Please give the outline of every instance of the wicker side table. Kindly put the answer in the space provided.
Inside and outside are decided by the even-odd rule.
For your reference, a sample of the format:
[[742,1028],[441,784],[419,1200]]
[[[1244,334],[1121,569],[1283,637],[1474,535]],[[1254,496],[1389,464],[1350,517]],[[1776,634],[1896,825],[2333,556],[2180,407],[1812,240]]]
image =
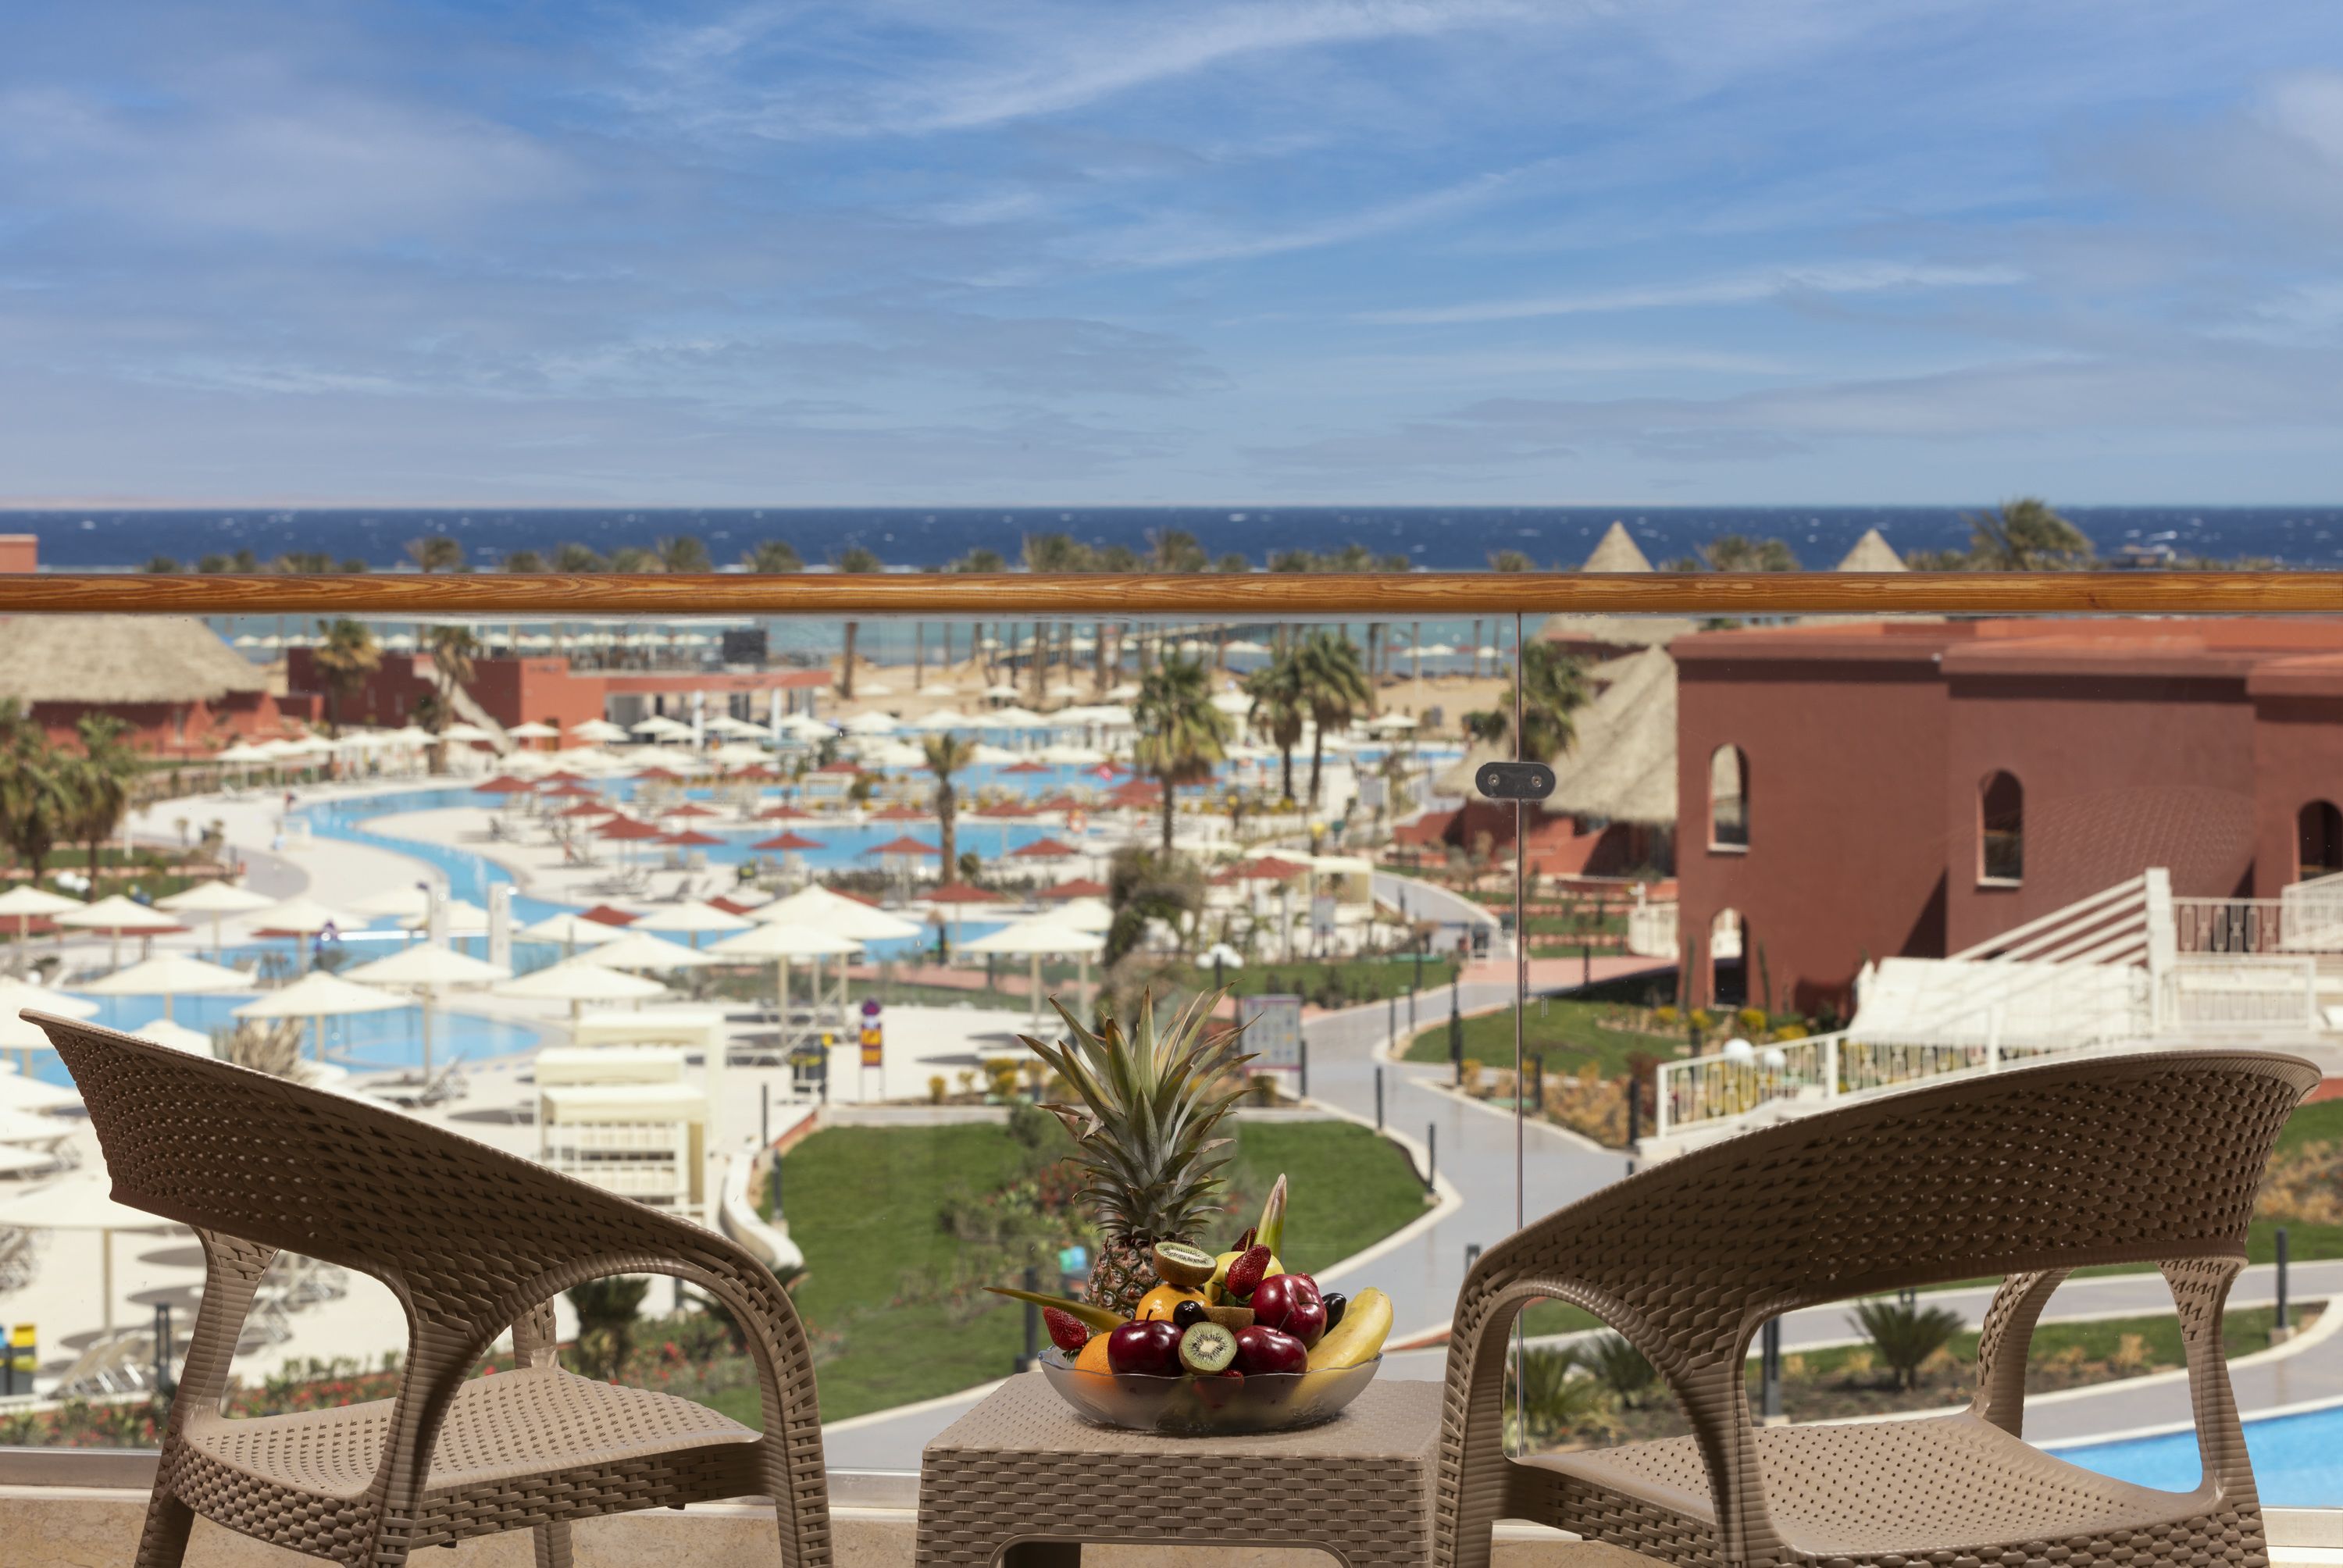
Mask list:
[[1097,1427],[1076,1416],[1034,1371],[1013,1378],[926,1445],[922,1462],[916,1552],[918,1564],[987,1568],[998,1558],[1009,1568],[1077,1568],[1083,1542],[1317,1547],[1353,1568],[1418,1568],[1429,1560],[1443,1384],[1430,1381],[1376,1381],[1332,1422],[1296,1432],[1223,1438],[1166,1437]]

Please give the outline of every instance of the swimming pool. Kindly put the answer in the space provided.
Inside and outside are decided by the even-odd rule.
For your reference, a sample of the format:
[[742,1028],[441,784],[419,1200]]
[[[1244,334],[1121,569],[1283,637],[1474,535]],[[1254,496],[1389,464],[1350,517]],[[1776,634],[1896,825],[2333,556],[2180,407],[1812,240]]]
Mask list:
[[[2262,1503],[2279,1507],[2331,1507],[2343,1505],[2343,1404],[2294,1414],[2247,1420],[2242,1425]],[[2170,1491],[2189,1491],[2198,1484],[2202,1473],[2195,1432],[2187,1431],[2160,1435],[2051,1448],[2058,1457],[2086,1469],[2140,1485]]]

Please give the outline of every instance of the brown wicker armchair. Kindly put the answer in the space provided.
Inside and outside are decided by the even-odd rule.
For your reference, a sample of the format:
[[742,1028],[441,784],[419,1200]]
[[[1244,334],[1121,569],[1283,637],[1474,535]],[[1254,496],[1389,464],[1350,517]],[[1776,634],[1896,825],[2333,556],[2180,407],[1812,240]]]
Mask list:
[[[2022,1565],[2260,1564],[2268,1561],[2258,1501],[2222,1355],[2222,1317],[2263,1168],[2279,1128],[2319,1074],[2298,1058],[2251,1052],[2171,1051],[2077,1060],[1879,1098],[1725,1141],[1649,1170],[1529,1226],[1485,1252],[1462,1290],[1450,1340],[1434,1552],[1436,1568],[1486,1568],[1495,1518],[1526,1518],[1692,1568],[1795,1563]],[[2187,1494],[2142,1489],[2083,1471],[2020,1441],[2026,1345],[2045,1300],[2072,1268],[2142,1261],[2161,1264],[2179,1310],[2205,1479]],[[1745,1358],[1765,1321],[1800,1306],[2006,1272],[1980,1337],[1977,1395],[1956,1417],[1756,1430],[1748,1405]],[[1506,1341],[1519,1310],[1540,1297],[1571,1302],[1605,1319],[1653,1361],[1688,1414],[1694,1436],[1592,1452],[1508,1459],[1500,1423]]]
[[[755,1493],[774,1498],[787,1568],[828,1568],[830,1529],[814,1374],[800,1322],[769,1271],[725,1238],[404,1115],[72,1020],[25,1012],[49,1034],[80,1088],[106,1154],[117,1201],[195,1227],[207,1256],[207,1279],[136,1561],[144,1568],[179,1563],[196,1513],[246,1534],[314,1556],[390,1568],[417,1548],[523,1528],[535,1530],[539,1568],[568,1563],[570,1522],[600,1514]],[[259,1277],[280,1249],[326,1260],[383,1280],[405,1307],[411,1334],[396,1399],[277,1417],[228,1420],[218,1410],[235,1346]],[[706,1289],[741,1323],[761,1379],[762,1434],[689,1401],[576,1377],[554,1361],[552,1297],[593,1277],[645,1272],[674,1275]],[[467,1376],[508,1326],[522,1366],[491,1377]]]

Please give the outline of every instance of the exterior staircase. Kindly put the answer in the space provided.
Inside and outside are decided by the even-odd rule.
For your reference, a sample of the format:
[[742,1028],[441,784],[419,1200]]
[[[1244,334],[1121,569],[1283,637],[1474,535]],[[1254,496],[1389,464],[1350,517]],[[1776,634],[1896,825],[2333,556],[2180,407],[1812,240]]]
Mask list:
[[2276,900],[2175,898],[2167,869],[2157,868],[1944,959],[1892,958],[1866,967],[1856,980],[1856,1012],[1845,1030],[1763,1045],[1734,1040],[1721,1052],[1661,1064],[1654,1132],[1637,1146],[1642,1158],[1663,1158],[1758,1125],[1810,1112],[1850,1097],[1871,1095],[1954,1074],[1986,1072],[2061,1053],[2172,1046],[2302,1047],[2343,1034],[2343,874],[2295,885]]

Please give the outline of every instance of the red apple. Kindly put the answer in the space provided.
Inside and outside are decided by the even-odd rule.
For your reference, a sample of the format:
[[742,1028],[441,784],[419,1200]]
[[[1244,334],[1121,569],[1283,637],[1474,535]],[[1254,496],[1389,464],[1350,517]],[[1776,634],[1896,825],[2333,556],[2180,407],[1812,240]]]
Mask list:
[[1182,1331],[1166,1320],[1125,1322],[1111,1332],[1107,1357],[1110,1368],[1113,1372],[1171,1376],[1179,1374],[1178,1349]]
[[1301,1340],[1287,1332],[1256,1324],[1238,1332],[1238,1368],[1249,1376],[1268,1373],[1300,1373],[1307,1369],[1307,1349]]
[[1278,1274],[1262,1280],[1253,1294],[1252,1304],[1256,1324],[1292,1331],[1286,1320],[1294,1303],[1305,1301],[1315,1302],[1321,1298],[1314,1283],[1307,1275]]
[[1306,1346],[1314,1346],[1329,1327],[1327,1309],[1322,1299],[1313,1294],[1300,1294],[1289,1306],[1280,1328],[1282,1332],[1298,1339]]

